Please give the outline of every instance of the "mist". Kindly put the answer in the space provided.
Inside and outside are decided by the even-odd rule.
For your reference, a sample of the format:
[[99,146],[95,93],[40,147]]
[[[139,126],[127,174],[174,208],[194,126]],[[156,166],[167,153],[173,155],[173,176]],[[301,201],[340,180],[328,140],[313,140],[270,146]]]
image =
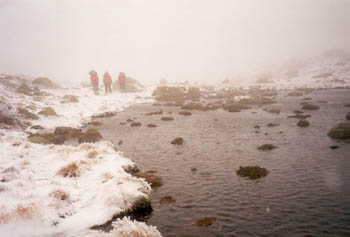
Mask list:
[[195,81],[212,82],[263,69],[290,59],[298,59],[316,55],[327,49],[350,49],[350,1],[344,0],[287,0],[283,1],[277,0],[223,0],[219,1],[201,0],[180,0],[176,1],[154,0],[143,1],[129,0],[110,1],[28,0],[0,0],[0,73],[25,74],[33,77],[46,76],[56,81],[67,82],[89,81],[88,72],[93,69],[101,75],[107,70],[115,79],[120,70],[146,84],[155,83],[164,78],[170,81]]

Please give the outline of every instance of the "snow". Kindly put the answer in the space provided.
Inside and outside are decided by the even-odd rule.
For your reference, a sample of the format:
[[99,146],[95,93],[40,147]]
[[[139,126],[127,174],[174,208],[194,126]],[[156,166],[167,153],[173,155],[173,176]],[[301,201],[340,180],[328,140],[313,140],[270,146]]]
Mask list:
[[[103,224],[109,220],[115,215],[130,208],[136,200],[142,197],[148,198],[152,188],[146,181],[132,176],[125,171],[123,167],[136,166],[130,159],[123,157],[121,153],[117,152],[113,143],[106,141],[95,143],[84,143],[76,146],[70,145],[42,145],[28,142],[26,133],[19,128],[0,127],[0,149],[1,153],[0,174],[0,236],[84,236],[88,233],[95,236],[129,236],[124,233],[141,233],[137,236],[161,236],[155,227],[125,219],[116,221],[114,225],[121,229],[106,233],[90,230],[92,226]],[[45,127],[45,132],[51,132],[58,126],[79,127],[90,120],[91,116],[113,111],[121,111],[132,104],[146,102],[149,91],[131,94],[123,94],[116,92],[106,96],[93,96],[91,88],[70,88],[51,90],[44,90],[52,95],[46,96],[29,96],[18,93],[0,83],[0,105],[1,113],[10,117],[17,117],[23,122],[23,118],[16,112],[18,107],[27,108],[31,112],[36,114],[44,108],[49,106],[53,108],[59,116],[47,117],[39,114],[39,120],[29,120],[25,121]],[[79,103],[61,103],[62,99],[65,94],[78,96]],[[27,132],[35,132],[27,127]]]

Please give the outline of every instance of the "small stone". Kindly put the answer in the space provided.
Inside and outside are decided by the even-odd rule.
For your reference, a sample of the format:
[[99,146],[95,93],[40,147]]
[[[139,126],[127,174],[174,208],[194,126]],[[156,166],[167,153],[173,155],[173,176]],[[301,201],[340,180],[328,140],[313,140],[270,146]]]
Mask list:
[[152,128],[154,128],[158,126],[156,125],[151,123],[147,125],[147,127]]
[[305,120],[306,119],[302,119],[298,121],[297,126],[302,127],[308,127],[310,125],[309,121]]
[[142,125],[142,123],[138,122],[132,122],[131,125],[131,127],[138,127]]
[[267,150],[272,150],[276,148],[277,148],[279,147],[272,145],[274,144],[265,144],[263,145],[259,147],[258,146],[258,150],[266,151]]
[[183,138],[179,137],[175,138],[175,139],[171,141],[171,144],[178,145],[182,145],[183,143]]
[[175,119],[172,117],[162,117],[161,120],[166,121],[171,121]]

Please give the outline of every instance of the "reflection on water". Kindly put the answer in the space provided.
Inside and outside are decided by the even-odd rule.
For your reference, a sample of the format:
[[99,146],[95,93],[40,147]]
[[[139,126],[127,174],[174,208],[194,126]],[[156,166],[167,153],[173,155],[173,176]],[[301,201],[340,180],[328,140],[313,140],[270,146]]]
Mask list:
[[[194,111],[192,116],[178,115],[179,107],[162,107],[165,113],[173,112],[174,121],[160,121],[160,115],[145,116],[147,112],[157,111],[161,108],[150,105],[136,105],[115,117],[101,120],[105,123],[100,129],[104,137],[117,143],[124,140],[119,147],[126,157],[132,158],[143,171],[156,170],[158,175],[163,178],[164,185],[153,192],[151,197],[154,211],[147,223],[157,226],[164,236],[323,236],[345,236],[350,234],[350,144],[335,141],[327,137],[328,130],[338,122],[343,121],[349,109],[343,106],[350,101],[350,91],[334,90],[330,91],[317,91],[308,95],[315,104],[320,100],[325,100],[329,103],[318,103],[322,109],[305,113],[313,115],[309,120],[311,124],[307,129],[296,126],[298,120],[286,117],[300,107],[301,97],[286,97],[281,94],[275,107],[281,108],[281,114],[268,113],[258,107],[238,113],[230,113],[221,110],[208,112]],[[256,165],[266,167],[270,172],[268,176],[260,180],[252,181],[237,176],[235,171],[241,165]],[[216,221],[210,227],[194,227],[193,222],[202,217],[215,217]],[[142,127],[131,127],[130,124],[123,125],[119,123],[135,117],[142,123]],[[257,147],[267,143],[273,144],[279,147],[271,151],[259,151]],[[176,199],[175,203],[164,205],[159,203],[160,198],[169,195]],[[176,137],[184,137],[184,144],[180,146],[169,144]],[[148,122],[160,125],[155,128],[147,128]],[[277,123],[281,126],[267,127],[267,123]],[[329,145],[337,145],[341,148],[334,150],[330,149]],[[260,129],[253,128],[260,124]]]

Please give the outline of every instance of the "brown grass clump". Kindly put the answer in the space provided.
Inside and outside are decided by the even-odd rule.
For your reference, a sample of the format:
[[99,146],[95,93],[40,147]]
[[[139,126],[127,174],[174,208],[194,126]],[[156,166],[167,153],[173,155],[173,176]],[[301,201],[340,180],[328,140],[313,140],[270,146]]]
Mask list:
[[59,200],[63,200],[62,201],[69,199],[69,194],[62,190],[58,190],[60,189],[56,190],[55,190],[50,193],[50,197],[51,196]]
[[88,153],[88,158],[96,158],[98,153],[97,152],[96,150],[93,150]]
[[62,175],[64,177],[79,177],[80,173],[78,168],[79,168],[77,164],[76,163],[72,163],[60,169],[57,174],[60,175]]

